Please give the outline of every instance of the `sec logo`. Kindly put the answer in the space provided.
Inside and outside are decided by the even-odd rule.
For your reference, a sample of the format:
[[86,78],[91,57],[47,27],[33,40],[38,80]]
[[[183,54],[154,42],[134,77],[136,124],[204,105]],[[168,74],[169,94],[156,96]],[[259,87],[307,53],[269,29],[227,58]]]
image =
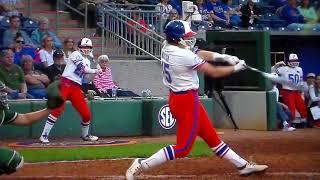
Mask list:
[[162,128],[166,129],[170,129],[173,128],[176,122],[176,121],[175,117],[174,119],[170,111],[170,109],[167,103],[166,105],[162,106],[159,111],[158,115],[158,119],[159,123],[160,124]]

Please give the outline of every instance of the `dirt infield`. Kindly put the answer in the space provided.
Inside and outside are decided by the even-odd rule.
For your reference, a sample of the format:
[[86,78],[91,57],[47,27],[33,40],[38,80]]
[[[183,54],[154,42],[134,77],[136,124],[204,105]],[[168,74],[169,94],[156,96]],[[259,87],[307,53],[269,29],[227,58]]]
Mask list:
[[[283,132],[243,131],[223,130],[224,134],[219,136],[226,142],[237,152],[248,159],[260,163],[264,163],[269,165],[269,169],[263,174],[246,177],[239,177],[234,167],[228,163],[221,160],[215,156],[204,158],[186,158],[171,162],[157,169],[141,174],[138,179],[229,179],[272,179],[276,180],[281,179],[320,179],[320,129],[299,129],[295,132]],[[1,176],[0,179],[124,179],[124,174],[132,160],[128,159],[123,159],[119,160],[106,160],[67,162],[27,164],[18,172],[9,176]],[[133,139],[143,142],[153,141],[154,142],[174,140],[175,136],[166,136],[153,138]]]

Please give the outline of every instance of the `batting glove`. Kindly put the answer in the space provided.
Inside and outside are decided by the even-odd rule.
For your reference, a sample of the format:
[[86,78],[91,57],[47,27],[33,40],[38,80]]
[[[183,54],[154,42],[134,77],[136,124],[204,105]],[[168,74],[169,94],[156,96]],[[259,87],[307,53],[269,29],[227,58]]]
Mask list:
[[240,60],[239,63],[238,62],[235,66],[234,64],[234,72],[233,70],[234,73],[238,72],[247,68],[247,66],[244,60]]
[[238,64],[237,63],[241,60],[238,57],[226,54],[214,53],[213,52],[214,61],[219,62],[226,62],[232,65]]
[[229,64],[234,65],[240,62],[240,59],[238,57],[225,54],[224,56],[224,60],[229,63]]

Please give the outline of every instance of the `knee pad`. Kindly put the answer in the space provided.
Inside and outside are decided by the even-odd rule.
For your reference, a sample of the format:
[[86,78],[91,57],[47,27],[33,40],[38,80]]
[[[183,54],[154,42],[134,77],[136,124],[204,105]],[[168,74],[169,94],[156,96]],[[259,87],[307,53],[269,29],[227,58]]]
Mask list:
[[10,174],[15,172],[22,167],[24,163],[24,159],[17,151],[10,149],[4,148],[0,148],[0,174]]

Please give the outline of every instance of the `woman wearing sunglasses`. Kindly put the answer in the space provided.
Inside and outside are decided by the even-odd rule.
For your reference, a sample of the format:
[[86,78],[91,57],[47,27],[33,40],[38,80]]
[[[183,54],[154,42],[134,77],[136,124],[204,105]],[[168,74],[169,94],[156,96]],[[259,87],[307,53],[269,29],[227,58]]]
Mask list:
[[40,63],[40,57],[36,49],[31,46],[25,44],[25,41],[23,37],[20,33],[17,33],[17,34],[14,39],[13,45],[14,59],[14,64],[20,65],[21,67],[22,56],[25,55],[30,55],[33,59],[34,64],[36,65]]

